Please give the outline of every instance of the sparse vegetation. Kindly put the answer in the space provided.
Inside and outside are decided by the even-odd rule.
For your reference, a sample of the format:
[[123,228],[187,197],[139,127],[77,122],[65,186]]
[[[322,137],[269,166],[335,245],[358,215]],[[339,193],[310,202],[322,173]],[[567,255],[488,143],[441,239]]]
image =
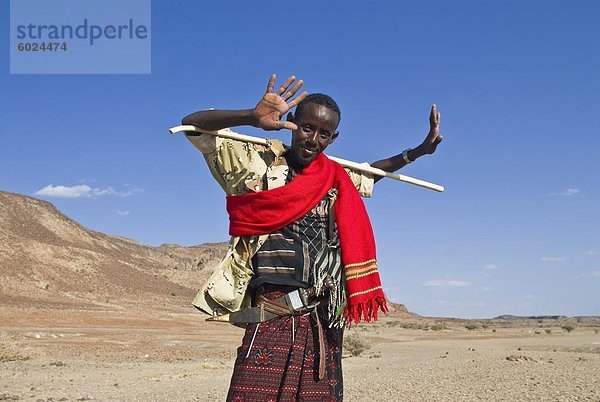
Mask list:
[[446,324],[442,321],[437,322],[432,324],[409,322],[393,321],[389,321],[385,324],[389,327],[399,327],[405,329],[422,330],[426,331],[430,330],[437,331],[448,329],[447,328]]
[[363,352],[371,348],[371,343],[369,339],[361,335],[356,333],[352,333],[344,337],[343,344],[343,348],[349,352],[353,356],[359,356]]
[[17,353],[14,353],[5,349],[4,347],[0,346],[0,363],[3,363],[17,361],[24,361],[29,359],[29,357],[27,356],[23,356]]
[[437,323],[431,326],[431,330],[436,331],[445,330],[446,328],[445,324],[441,323]]
[[175,292],[171,292],[170,295],[170,296],[175,297],[176,297],[176,293]]
[[566,324],[562,326],[560,328],[569,333],[575,329],[575,326],[571,324]]
[[548,328],[546,328],[545,331],[546,334],[551,334],[552,330]]
[[484,329],[488,329],[488,325],[486,324],[482,324],[482,328]]
[[469,324],[465,325],[465,328],[470,331],[472,331],[478,328],[479,327],[475,324]]

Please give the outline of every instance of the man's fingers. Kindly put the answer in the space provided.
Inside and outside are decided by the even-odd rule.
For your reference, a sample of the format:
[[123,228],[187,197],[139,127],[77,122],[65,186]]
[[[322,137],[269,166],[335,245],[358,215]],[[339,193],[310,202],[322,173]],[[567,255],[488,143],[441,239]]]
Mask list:
[[299,95],[290,102],[288,104],[289,109],[293,108],[305,98],[308,96],[308,92],[305,91]]
[[441,119],[441,113],[438,112],[437,115],[437,123],[439,126]]
[[280,122],[279,127],[279,129],[283,129],[296,130],[298,129],[297,125],[293,123],[288,121],[283,121],[285,122]]
[[276,80],[276,74],[272,74],[270,77],[267,88],[267,93],[272,93],[273,91]]
[[295,76],[290,76],[285,82],[279,89],[276,94],[278,95],[282,95],[287,89],[295,79]]
[[294,86],[283,95],[284,100],[286,100],[286,101],[290,98],[301,88],[303,84],[303,80],[299,80]]

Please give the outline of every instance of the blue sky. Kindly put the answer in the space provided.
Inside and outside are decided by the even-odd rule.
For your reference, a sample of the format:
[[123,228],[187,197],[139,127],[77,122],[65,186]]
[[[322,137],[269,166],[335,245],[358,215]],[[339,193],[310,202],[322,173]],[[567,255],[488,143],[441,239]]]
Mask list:
[[[600,3],[593,1],[315,2],[282,4],[278,2],[208,2],[152,0],[152,73],[147,75],[9,75],[8,40],[1,41],[0,108],[2,115],[0,158],[0,189],[31,195],[49,185],[71,187],[80,197],[66,198],[43,196],[65,213],[93,230],[126,236],[148,244],[175,243],[186,245],[227,240],[227,221],[223,194],[208,172],[200,154],[181,136],[170,136],[166,130],[188,113],[205,108],[251,108],[262,95],[269,75],[274,72],[281,78],[294,74],[304,79],[306,91],[328,93],[336,99],[342,111],[339,140],[328,150],[333,155],[359,161],[374,161],[419,144],[428,130],[428,108],[435,102],[442,114],[441,131],[445,138],[435,155],[424,157],[400,172],[447,186],[443,194],[387,180],[380,181],[367,205],[376,234],[381,275],[389,297],[421,315],[487,317],[503,314],[600,315],[600,211],[598,112],[600,105],[600,29],[596,21]],[[8,37],[8,2],[1,2],[2,36]],[[268,133],[287,142],[290,132]],[[254,129],[245,128],[237,131],[265,135]]]

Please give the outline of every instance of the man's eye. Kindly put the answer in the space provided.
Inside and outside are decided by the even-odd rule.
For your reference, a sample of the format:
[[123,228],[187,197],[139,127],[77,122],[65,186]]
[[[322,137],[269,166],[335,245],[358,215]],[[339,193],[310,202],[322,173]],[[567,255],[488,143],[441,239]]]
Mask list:
[[312,131],[312,127],[308,125],[305,125],[303,128],[303,130],[308,132]]
[[326,132],[322,132],[321,134],[321,138],[325,139],[329,139],[331,137],[330,133]]

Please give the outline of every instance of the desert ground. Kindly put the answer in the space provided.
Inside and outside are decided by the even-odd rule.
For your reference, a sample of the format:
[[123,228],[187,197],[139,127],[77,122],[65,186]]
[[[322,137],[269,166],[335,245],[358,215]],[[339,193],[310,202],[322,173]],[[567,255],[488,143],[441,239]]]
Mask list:
[[[147,310],[132,305],[119,311],[91,310],[0,308],[0,400],[65,401],[97,400],[152,401],[174,400],[191,401],[221,401],[225,398],[236,352],[243,330],[221,323],[206,323],[203,316],[190,308]],[[343,361],[346,401],[600,401],[600,335],[595,327],[576,326],[571,332],[546,324],[541,327],[498,323],[480,324],[473,330],[466,329],[463,321],[415,318],[403,319],[384,317],[379,322],[357,326],[346,331],[346,336],[356,337],[371,346],[355,357],[345,350]]]

